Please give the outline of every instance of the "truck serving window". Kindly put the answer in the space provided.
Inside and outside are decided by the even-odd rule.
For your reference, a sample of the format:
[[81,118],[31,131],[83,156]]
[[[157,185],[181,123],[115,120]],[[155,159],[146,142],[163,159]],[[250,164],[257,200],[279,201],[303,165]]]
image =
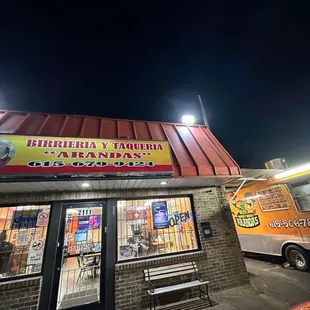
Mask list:
[[300,182],[296,183],[295,183],[291,185],[293,195],[297,203],[296,204],[299,211],[310,211],[310,184],[309,180],[308,180]]

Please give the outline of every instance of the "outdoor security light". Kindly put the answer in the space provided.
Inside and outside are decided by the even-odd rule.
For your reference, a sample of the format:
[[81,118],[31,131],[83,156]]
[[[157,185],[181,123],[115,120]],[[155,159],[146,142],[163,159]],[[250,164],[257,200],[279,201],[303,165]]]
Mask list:
[[183,115],[182,119],[182,123],[187,124],[194,124],[195,122],[195,117],[192,115]]

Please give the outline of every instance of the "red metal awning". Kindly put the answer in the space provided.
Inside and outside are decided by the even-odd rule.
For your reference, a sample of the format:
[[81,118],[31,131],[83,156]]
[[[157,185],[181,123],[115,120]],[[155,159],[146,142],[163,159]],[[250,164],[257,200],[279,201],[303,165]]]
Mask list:
[[188,126],[183,124],[173,123],[164,123],[140,121],[113,119],[85,116],[48,114],[44,113],[19,112],[0,110],[0,133],[19,135],[33,135],[59,137],[77,137],[113,139],[117,138],[135,140],[166,140],[170,143],[174,165],[174,177],[220,177],[237,176],[241,175],[240,168],[222,146],[207,127],[203,126]]

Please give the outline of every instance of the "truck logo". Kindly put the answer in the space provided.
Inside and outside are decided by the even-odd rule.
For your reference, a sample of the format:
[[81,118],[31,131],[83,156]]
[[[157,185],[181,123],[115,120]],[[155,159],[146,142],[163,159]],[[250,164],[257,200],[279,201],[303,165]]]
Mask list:
[[231,202],[234,211],[232,213],[234,216],[237,225],[243,228],[254,228],[260,225],[260,222],[259,217],[256,213],[255,204],[254,205],[255,202],[258,197],[250,193],[245,193],[243,198],[242,198],[238,200],[232,200]]

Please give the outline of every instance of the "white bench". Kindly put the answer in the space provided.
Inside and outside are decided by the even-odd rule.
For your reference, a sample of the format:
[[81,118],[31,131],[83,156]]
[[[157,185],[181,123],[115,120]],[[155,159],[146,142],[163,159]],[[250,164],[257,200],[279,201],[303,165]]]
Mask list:
[[[147,291],[150,297],[150,310],[152,310],[152,303],[153,305],[153,309],[155,310],[156,304],[155,297],[162,294],[167,293],[174,292],[179,290],[188,289],[196,287],[199,287],[199,295],[202,299],[202,292],[201,287],[205,287],[205,292],[204,292],[208,299],[211,306],[213,306],[209,296],[208,287],[209,281],[205,281],[198,272],[197,266],[195,262],[184,263],[155,268],[148,269],[144,270],[144,275],[145,279],[149,284],[149,290]],[[191,273],[193,277],[191,281],[179,284],[155,288],[154,282],[159,280],[168,279],[174,277],[186,275],[190,275]]]

